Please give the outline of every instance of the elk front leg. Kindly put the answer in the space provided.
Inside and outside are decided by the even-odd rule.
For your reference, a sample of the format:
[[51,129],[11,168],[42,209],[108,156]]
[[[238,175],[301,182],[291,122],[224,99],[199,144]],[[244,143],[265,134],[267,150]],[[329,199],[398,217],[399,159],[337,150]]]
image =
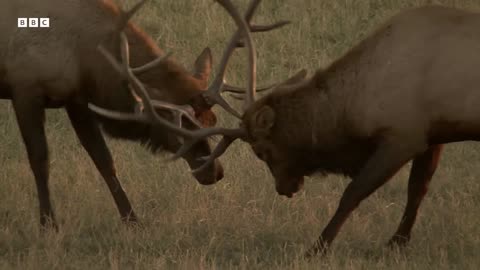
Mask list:
[[325,254],[325,253],[338,233],[341,227],[352,211],[357,208],[361,201],[366,198],[378,188],[388,181],[409,159],[417,153],[423,151],[422,145],[416,144],[409,144],[400,140],[381,143],[375,152],[369,159],[358,175],[352,179],[351,183],[347,187],[342,196],[338,207],[334,215],[325,228],[319,238],[315,243],[312,248],[309,249],[305,255],[307,258],[319,253]]
[[408,242],[410,238],[411,230],[415,222],[415,221],[419,207],[427,191],[431,179],[438,165],[439,160],[442,148],[442,145],[436,145],[431,147],[425,152],[415,158],[413,161],[408,184],[408,199],[402,219],[396,232],[389,241],[387,245],[392,246],[396,245],[403,246]]
[[[48,147],[44,127],[45,115],[43,99],[39,97],[23,96],[16,95],[12,100],[13,107],[15,112],[20,132],[26,148],[30,166],[36,182],[37,193],[39,201],[40,221],[42,228],[52,227],[56,230],[58,229],[53,210],[51,205],[48,184],[49,176],[49,166]],[[23,89],[23,91],[19,90],[20,93],[29,93],[28,89]]]
[[86,106],[77,104],[71,104],[67,106],[67,113],[77,135],[82,145],[87,152],[105,181],[113,197],[123,222],[134,223],[138,221],[128,198],[116,175],[115,168],[111,154],[108,148],[98,125],[91,113]]

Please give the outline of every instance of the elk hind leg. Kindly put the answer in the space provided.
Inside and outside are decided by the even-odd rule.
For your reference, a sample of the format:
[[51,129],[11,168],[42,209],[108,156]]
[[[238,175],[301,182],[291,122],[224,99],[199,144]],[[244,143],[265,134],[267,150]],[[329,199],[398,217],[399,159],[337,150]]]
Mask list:
[[427,151],[417,156],[413,161],[408,183],[408,198],[404,213],[398,228],[396,232],[388,242],[388,246],[403,246],[408,243],[413,225],[414,225],[419,207],[427,191],[429,184],[438,165],[439,160],[442,148],[442,145],[436,145],[430,147]]
[[312,248],[309,249],[305,255],[308,258],[318,253],[325,254],[328,248],[338,233],[341,227],[353,210],[357,208],[361,201],[365,199],[377,189],[385,183],[409,160],[417,153],[423,151],[424,144],[403,142],[395,140],[381,143],[376,151],[369,159],[358,175],[352,179],[351,183],[346,188],[342,196],[338,207],[334,215],[325,228],[319,238],[315,243]]
[[39,202],[40,218],[40,222],[43,228],[52,227],[58,229],[55,219],[53,210],[51,205],[48,185],[49,175],[49,166],[48,147],[44,127],[45,115],[43,99],[39,97],[19,96],[15,96],[12,101],[20,132],[26,148],[31,169],[35,178],[37,191]]
[[130,202],[121,184],[116,175],[113,159],[104,139],[99,126],[86,106],[79,104],[69,104],[67,107],[67,113],[77,135],[82,145],[87,152],[105,181],[113,197],[122,220],[128,223],[136,223],[138,220],[134,212]]

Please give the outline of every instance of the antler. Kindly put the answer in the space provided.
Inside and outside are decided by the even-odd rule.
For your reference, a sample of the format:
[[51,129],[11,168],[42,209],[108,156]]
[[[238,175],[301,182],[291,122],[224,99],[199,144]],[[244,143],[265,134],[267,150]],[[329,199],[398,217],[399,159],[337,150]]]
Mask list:
[[[117,22],[116,29],[120,32],[121,58],[123,63],[119,63],[113,55],[100,43],[98,49],[105,57],[115,70],[128,79],[129,83],[129,88],[137,104],[135,110],[136,114],[132,114],[112,111],[101,108],[93,104],[89,104],[89,108],[101,115],[118,120],[128,120],[144,122],[164,121],[164,124],[168,123],[159,116],[154,109],[163,109],[172,112],[174,117],[174,122],[180,127],[182,127],[182,116],[186,117],[194,124],[198,127],[202,125],[196,120],[193,108],[188,105],[176,105],[156,100],[152,102],[147,91],[141,82],[135,75],[141,74],[157,66],[168,59],[172,53],[168,53],[164,56],[159,57],[154,60],[139,67],[133,68],[130,67],[129,47],[127,38],[123,31],[131,17],[146,3],[146,0],[142,0],[126,12],[122,12]],[[145,107],[145,101],[148,101],[146,108]]]
[[202,125],[195,118],[193,108],[187,105],[177,105],[155,100],[156,101],[151,101],[148,92],[140,81],[135,75],[137,73],[141,73],[153,68],[169,58],[171,54],[171,52],[150,62],[138,68],[131,68],[129,64],[129,50],[128,41],[126,36],[123,32],[120,33],[121,45],[121,52],[122,64],[119,63],[112,54],[105,49],[103,45],[99,45],[98,49],[106,58],[114,68],[116,70],[127,78],[129,83],[129,87],[137,103],[136,114],[123,113],[111,111],[89,104],[90,109],[102,115],[120,120],[130,120],[142,122],[167,121],[158,116],[155,109],[164,109],[173,113],[175,121],[180,128],[182,125],[182,116],[186,117],[193,123],[199,127]]
[[[129,66],[129,57],[128,42],[125,34],[123,32],[120,34],[121,42],[121,51],[122,65],[101,45],[99,47],[100,50],[116,70],[125,75],[130,85],[141,101],[145,105],[145,109],[140,113],[135,114],[113,111],[102,108],[90,103],[87,105],[91,110],[99,114],[112,119],[121,120],[129,120],[153,124],[157,124],[163,126],[176,134],[176,135],[190,139],[189,148],[203,138],[215,135],[225,134],[228,136],[237,136],[239,130],[230,130],[223,128],[200,129],[192,131],[185,129],[166,120],[159,116],[155,109],[160,108],[167,109],[181,116],[184,115],[195,123],[196,119],[191,115],[194,114],[188,110],[192,108],[187,105],[176,105],[151,99],[147,91],[144,86],[135,75],[133,71],[134,69]],[[168,58],[169,54],[161,58],[161,60],[157,59],[145,65],[146,66],[154,62],[159,63]]]
[[[206,100],[212,105],[217,104],[224,108],[224,109],[238,118],[241,118],[240,114],[236,111],[225,101],[221,95],[222,91],[237,92],[245,92],[240,88],[231,86],[225,84],[225,71],[231,56],[235,48],[245,46],[244,42],[240,40],[242,29],[238,29],[231,38],[222,56],[219,69],[211,85],[205,93],[203,94]],[[269,31],[283,26],[289,23],[289,21],[281,21],[272,25],[260,26],[255,25],[255,26],[250,25],[250,22],[256,9],[262,0],[253,0],[248,7],[245,16],[244,22],[249,30],[248,36],[250,36],[250,32],[260,32]],[[255,98],[256,87],[251,83],[252,73],[249,73],[249,78],[248,82],[249,90],[246,91],[247,97],[244,104],[244,109],[253,103]],[[230,1],[215,0],[220,4],[230,13],[235,20],[239,23],[240,17]],[[249,50],[253,50],[251,40],[252,39],[246,36],[244,37],[247,41],[246,47],[247,46]],[[256,61],[256,59],[250,58],[255,56],[249,56],[249,64],[252,65],[252,61]],[[234,18],[232,11],[238,15],[238,19]],[[270,85],[267,89],[271,88]]]
[[[247,132],[242,128],[233,129],[219,128],[205,128],[194,130],[189,130],[181,128],[181,117],[186,116],[194,123],[198,123],[192,115],[188,105],[182,106],[156,101],[152,101],[147,91],[135,74],[143,72],[159,64],[167,59],[169,55],[159,58],[138,68],[131,68],[129,64],[129,54],[127,37],[122,31],[120,35],[121,41],[121,65],[101,44],[98,48],[116,70],[124,75],[128,80],[132,93],[142,107],[135,114],[112,111],[90,104],[88,105],[90,109],[103,116],[119,120],[132,120],[162,126],[179,136],[187,139],[170,160],[175,160],[182,156],[199,141],[214,135],[223,135],[222,139],[217,145],[210,156],[204,157],[205,163],[193,171],[200,171],[224,153],[230,144],[238,138],[245,136]],[[242,42],[248,50],[248,85],[244,107],[247,108],[254,102],[256,90],[256,54],[251,35],[254,31],[258,32],[271,30],[289,23],[285,21],[268,26],[252,26],[248,24],[261,0],[252,0],[243,18],[229,0],[215,0],[229,13],[234,20],[238,28],[224,51],[218,71],[212,84],[204,94],[204,98],[213,105],[218,104],[226,110],[237,117],[241,117],[221,96],[221,91],[240,92],[241,89],[224,84],[225,71],[229,60],[235,48]],[[177,115],[175,125],[156,114],[156,108],[168,109]],[[143,0],[123,16],[121,20],[125,26],[132,14],[147,0]]]
[[[239,94],[245,94],[245,88],[239,87],[224,83],[223,87],[222,92],[227,92]],[[272,84],[265,86],[256,88],[256,93],[263,92],[272,88],[277,85],[276,83],[272,83]]]
[[[238,27],[225,50],[221,59],[221,67],[217,73],[212,84],[204,94],[205,98],[221,106],[226,110],[238,118],[241,118],[240,114],[235,111],[221,96],[221,92],[225,91],[237,93],[244,93],[246,96],[244,104],[244,111],[254,103],[256,91],[256,56],[250,32],[260,32],[272,30],[283,26],[289,23],[289,21],[283,21],[270,25],[265,26],[249,25],[253,15],[261,0],[252,0],[248,7],[244,19],[239,15],[229,0],[214,0],[220,4],[228,11],[235,21]],[[249,67],[247,92],[240,88],[225,84],[225,70],[231,55],[235,48],[244,46],[248,47]],[[217,128],[203,129],[204,133],[214,135],[220,134],[224,136],[217,145],[210,156],[201,158],[206,161],[199,167],[192,171],[197,172],[202,170],[212,163],[214,160],[222,155],[233,141],[247,134],[245,129],[242,127],[235,129],[219,129]],[[170,159],[174,160],[185,154],[191,147],[201,139],[208,137],[195,136],[195,139],[184,143],[174,156]],[[277,84],[262,88],[262,91],[269,89]],[[244,41],[240,40],[243,34]]]
[[[300,84],[304,80],[307,75],[307,71],[306,69],[302,69],[281,83],[275,84],[272,85],[267,88],[262,89],[262,92],[271,88],[276,88],[272,91],[276,91],[280,88],[286,86],[290,86],[296,84]],[[230,95],[232,97],[238,100],[243,100],[245,99],[243,95],[239,95],[245,93],[242,91],[238,91],[234,90],[236,91],[229,91],[233,93],[235,93]],[[257,93],[260,92],[257,89]],[[292,88],[296,88],[294,87],[289,87]]]
[[125,28],[129,21],[138,10],[145,4],[147,0],[141,0],[136,4],[129,10],[125,12],[126,11],[121,11],[121,13],[119,17],[118,18],[116,26],[116,30],[120,32]]

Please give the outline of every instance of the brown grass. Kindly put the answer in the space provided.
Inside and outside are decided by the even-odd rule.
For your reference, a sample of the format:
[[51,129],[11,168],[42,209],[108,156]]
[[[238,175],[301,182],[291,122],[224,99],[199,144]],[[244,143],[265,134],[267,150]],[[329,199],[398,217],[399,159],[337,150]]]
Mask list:
[[[317,237],[335,210],[341,193],[349,180],[337,177],[314,177],[307,180],[305,188],[291,200],[276,195],[271,176],[266,168],[243,143],[237,142],[222,159],[226,169],[226,178],[215,186],[200,186],[187,171],[187,166],[182,160],[168,165],[133,143],[109,140],[120,178],[144,225],[144,229],[130,230],[123,226],[105,184],[75,137],[63,110],[49,111],[47,129],[51,152],[51,193],[61,230],[58,234],[40,235],[35,187],[10,103],[5,101],[0,103],[0,135],[2,147],[0,153],[0,268],[6,269],[331,269],[475,269],[480,263],[480,182],[475,179],[480,171],[480,143],[461,143],[447,147],[426,199],[421,208],[410,246],[403,252],[385,249],[385,242],[396,229],[406,200],[406,181],[408,165],[386,185],[364,202],[343,227],[330,256],[310,262],[301,259],[302,253]],[[480,3],[475,0],[341,0],[264,0],[255,22],[270,22],[280,19],[291,19],[295,23],[281,30],[266,34],[257,34],[255,39],[259,56],[258,73],[260,84],[282,79],[304,67],[312,71],[328,64],[367,34],[381,21],[401,9],[428,3],[434,3],[480,10]],[[216,64],[225,42],[232,32],[233,24],[222,9],[209,0],[182,1],[178,0],[151,1],[134,19],[149,32],[163,49],[174,52],[178,60],[189,66],[205,46],[212,46]],[[228,74],[230,82],[240,84],[244,78],[244,54],[238,52]],[[231,126],[237,124],[233,118],[222,117],[221,125]],[[245,7],[247,0],[235,1]],[[131,7],[133,0],[121,2]]]

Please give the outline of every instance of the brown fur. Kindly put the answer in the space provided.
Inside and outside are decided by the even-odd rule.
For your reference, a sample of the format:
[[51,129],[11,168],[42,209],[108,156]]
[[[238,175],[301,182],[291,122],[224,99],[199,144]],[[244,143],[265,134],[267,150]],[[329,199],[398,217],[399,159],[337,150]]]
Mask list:
[[319,70],[309,79],[293,85],[283,85],[251,106],[243,116],[243,124],[249,135],[245,138],[257,155],[266,162],[274,176],[278,193],[290,197],[301,188],[304,176],[317,172],[342,174],[352,177],[352,181],[344,192],[337,211],[307,255],[325,251],[337,234],[342,224],[359,203],[382,185],[407,162],[414,159],[409,182],[408,201],[401,223],[389,244],[405,244],[409,238],[416,214],[438,162],[442,144],[459,141],[480,139],[480,14],[437,6],[428,6],[403,12],[390,19],[376,31],[324,70]]
[[[65,108],[80,140],[108,185],[123,219],[130,221],[137,220],[132,207],[116,176],[112,158],[99,129],[99,123],[111,137],[139,141],[154,152],[161,150],[176,151],[181,145],[180,140],[160,127],[130,122],[111,120],[96,116],[88,110],[87,102],[107,109],[125,112],[133,112],[135,103],[124,78],[116,72],[96,48],[101,43],[119,58],[119,35],[115,28],[120,13],[115,4],[109,0],[23,0],[19,1],[1,1],[0,6],[0,77],[0,98],[12,100],[37,186],[40,203],[41,224],[45,225],[49,219],[55,225],[53,211],[50,204],[48,188],[48,150],[44,132],[44,108]],[[215,125],[215,116],[208,106],[202,106],[202,94],[206,89],[212,61],[210,50],[206,49],[195,62],[195,73],[191,74],[170,58],[159,66],[139,76],[140,80],[145,83],[152,98],[177,104],[192,104],[200,121],[206,126]],[[150,37],[133,23],[129,23],[126,30],[130,45],[131,67],[140,66],[164,54]],[[201,184],[212,184],[224,177],[222,165],[218,162],[194,175]],[[205,139],[197,144],[194,151],[183,156],[192,168],[200,164],[199,157],[210,155],[211,148]],[[50,17],[50,28],[17,28],[17,17]],[[186,127],[194,127],[186,122]]]

